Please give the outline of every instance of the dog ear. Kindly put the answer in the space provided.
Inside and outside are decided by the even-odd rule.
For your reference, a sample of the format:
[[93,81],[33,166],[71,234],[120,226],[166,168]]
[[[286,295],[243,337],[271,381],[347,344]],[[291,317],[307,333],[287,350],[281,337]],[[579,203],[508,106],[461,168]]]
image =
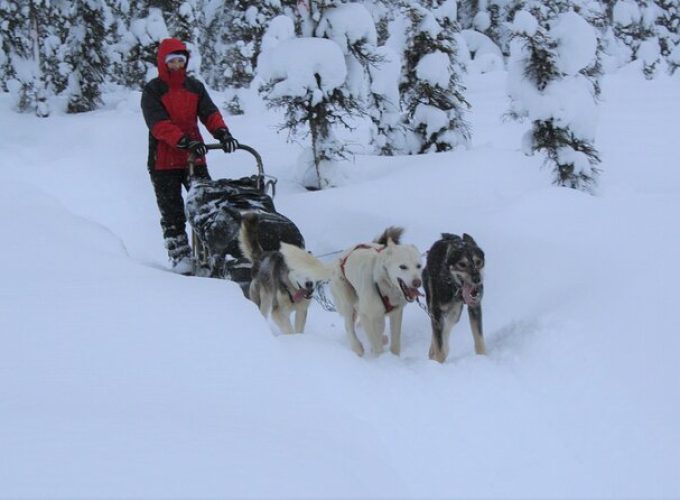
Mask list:
[[474,240],[469,234],[465,233],[463,235],[463,241],[469,244],[476,246],[478,246]]

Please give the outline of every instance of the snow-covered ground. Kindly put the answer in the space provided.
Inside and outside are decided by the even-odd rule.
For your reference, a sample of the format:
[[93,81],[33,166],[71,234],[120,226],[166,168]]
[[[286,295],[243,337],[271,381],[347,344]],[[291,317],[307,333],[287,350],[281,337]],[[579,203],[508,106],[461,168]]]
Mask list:
[[[406,227],[405,240],[426,251],[442,232],[471,233],[487,256],[484,310],[488,357],[474,356],[466,315],[452,335],[452,355],[443,366],[428,360],[429,320],[415,304],[406,309],[402,357],[358,358],[348,347],[340,317],[313,303],[305,335],[278,336],[235,285],[226,281],[177,276],[168,272],[152,190],[145,167],[147,133],[138,107],[139,93],[109,98],[107,109],[83,115],[58,115],[45,119],[11,113],[8,96],[0,94],[0,165],[3,176],[0,222],[4,235],[0,252],[0,497],[412,497],[680,497],[680,327],[675,312],[680,278],[678,218],[680,211],[680,174],[677,170],[680,99],[679,76],[649,82],[627,69],[605,79],[597,141],[604,168],[597,197],[550,185],[550,172],[518,151],[526,125],[503,121],[505,74],[497,71],[468,80],[473,140],[471,149],[432,155],[392,158],[361,156],[347,166],[341,188],[307,193],[295,182],[298,148],[275,133],[276,116],[261,110],[227,120],[237,138],[261,151],[267,172],[279,177],[277,209],[297,222],[314,254],[323,255],[375,237],[389,224]],[[252,173],[253,164],[243,152],[229,157],[212,152],[209,161],[214,177]]]

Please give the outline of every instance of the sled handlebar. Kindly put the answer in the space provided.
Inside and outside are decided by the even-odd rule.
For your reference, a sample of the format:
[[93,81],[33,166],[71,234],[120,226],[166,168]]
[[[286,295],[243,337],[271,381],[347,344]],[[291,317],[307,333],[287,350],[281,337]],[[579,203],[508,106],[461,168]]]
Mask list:
[[[271,176],[266,176],[264,171],[262,158],[258,152],[253,148],[244,144],[240,144],[235,150],[242,150],[247,152],[255,158],[257,165],[258,187],[264,193],[271,191],[272,198],[275,196],[277,179]],[[189,178],[193,178],[194,176],[195,155],[190,151],[187,159],[189,170]],[[218,143],[205,144],[207,150],[222,150],[222,145]]]
[[[245,151],[252,155],[255,159],[257,164],[258,174],[260,176],[264,176],[264,171],[262,159],[259,153],[253,148],[244,144],[240,144],[236,149]],[[189,176],[193,178],[194,172],[195,155],[190,152],[187,159],[189,168]],[[222,150],[222,145],[218,143],[213,144],[205,144],[207,150]]]

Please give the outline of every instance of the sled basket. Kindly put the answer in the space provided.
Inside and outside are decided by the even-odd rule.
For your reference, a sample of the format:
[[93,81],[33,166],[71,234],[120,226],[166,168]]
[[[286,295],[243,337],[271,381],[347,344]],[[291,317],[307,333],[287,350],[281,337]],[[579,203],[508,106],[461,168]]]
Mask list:
[[[258,218],[260,243],[264,251],[278,250],[280,241],[304,247],[304,241],[300,232],[293,222],[276,211],[273,199],[275,192],[276,178],[265,175],[260,155],[251,147],[241,144],[238,149],[250,153],[257,161],[257,174],[236,179],[220,179],[212,180],[193,176],[193,157],[189,162],[190,178],[186,204],[186,215],[193,231],[192,240],[198,275],[234,280],[245,290],[249,287],[251,264],[241,253],[238,240],[243,214],[250,212],[256,213]],[[221,149],[220,144],[209,144],[207,149]]]

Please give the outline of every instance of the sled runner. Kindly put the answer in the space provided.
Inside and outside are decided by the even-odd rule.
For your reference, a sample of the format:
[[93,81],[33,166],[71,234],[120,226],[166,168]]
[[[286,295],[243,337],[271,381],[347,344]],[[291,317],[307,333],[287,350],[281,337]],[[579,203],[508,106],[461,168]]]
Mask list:
[[[304,239],[295,224],[286,217],[276,211],[273,201],[277,179],[265,174],[261,157],[257,151],[249,146],[240,144],[238,150],[246,152],[253,156],[257,165],[257,174],[236,179],[207,179],[194,176],[194,159],[192,154],[189,158],[189,188],[185,207],[187,219],[193,229],[192,242],[196,264],[197,275],[228,279],[237,282],[245,292],[248,288],[251,277],[251,264],[241,253],[238,239],[243,213],[252,212],[257,214],[259,227],[260,243],[264,251],[278,250],[281,241],[304,248]],[[221,150],[221,144],[206,144],[208,150]]]

